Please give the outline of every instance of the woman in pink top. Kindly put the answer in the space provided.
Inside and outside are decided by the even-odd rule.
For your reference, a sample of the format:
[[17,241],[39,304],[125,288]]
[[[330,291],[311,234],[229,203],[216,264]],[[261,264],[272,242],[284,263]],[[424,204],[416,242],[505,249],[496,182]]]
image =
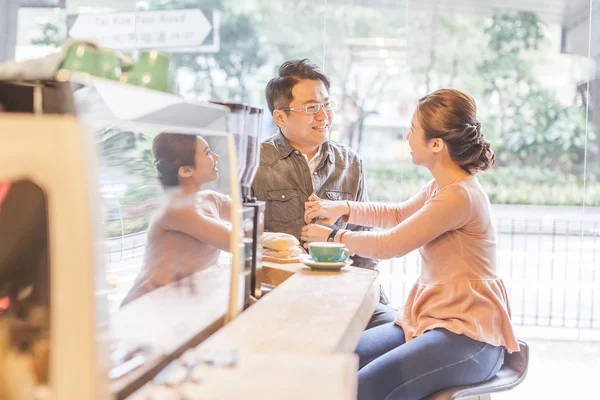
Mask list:
[[[441,89],[420,99],[407,138],[414,164],[428,168],[434,179],[412,198],[398,205],[326,201],[315,198],[306,203],[306,223],[319,216],[319,224],[309,224],[303,228],[302,241],[324,241],[333,233],[334,241],[342,243],[355,255],[382,259],[403,256],[418,248],[422,260],[421,275],[413,287],[404,306],[398,313],[395,323],[383,325],[364,332],[356,349],[360,357],[359,384],[359,399],[420,399],[432,393],[448,387],[478,383],[493,377],[503,364],[504,351],[520,351],[511,324],[507,292],[503,283],[496,273],[496,247],[497,237],[490,201],[474,174],[492,167],[495,155],[481,132],[481,125],[476,116],[476,103],[469,94],[459,90]],[[320,224],[332,224],[340,217],[350,223],[388,229],[377,232],[333,231]]]
[[217,263],[221,251],[229,251],[230,247],[229,241],[231,230],[222,220],[230,220],[231,198],[214,191],[200,191],[202,185],[218,179],[218,164],[219,156],[211,150],[205,140],[198,136],[164,132],[156,136],[153,142],[153,152],[160,182],[168,193],[167,205],[154,218],[149,228],[144,264],[130,291],[121,306],[153,290],[183,278]]

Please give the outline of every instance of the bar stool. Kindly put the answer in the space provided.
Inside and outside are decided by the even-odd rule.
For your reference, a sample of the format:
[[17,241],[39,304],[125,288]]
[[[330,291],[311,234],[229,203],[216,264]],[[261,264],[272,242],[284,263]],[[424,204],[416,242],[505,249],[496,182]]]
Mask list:
[[477,384],[453,387],[435,393],[428,396],[423,400],[453,400],[457,399],[474,400],[491,400],[491,393],[506,391],[512,389],[521,383],[525,379],[528,370],[529,352],[528,346],[524,341],[518,340],[520,351],[510,354],[506,353],[504,363],[498,373],[492,378],[482,383]]

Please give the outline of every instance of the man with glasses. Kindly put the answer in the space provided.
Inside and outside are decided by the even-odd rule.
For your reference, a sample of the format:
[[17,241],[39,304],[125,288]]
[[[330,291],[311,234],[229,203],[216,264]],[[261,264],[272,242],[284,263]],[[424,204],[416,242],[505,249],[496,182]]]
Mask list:
[[[269,109],[278,128],[278,133],[264,141],[261,146],[260,165],[252,187],[255,198],[266,202],[265,231],[282,232],[293,235],[300,240],[301,230],[304,225],[305,203],[316,197],[333,200],[368,201],[362,161],[355,151],[329,139],[336,103],[329,95],[330,81],[317,66],[304,59],[288,61],[281,65],[278,76],[269,81],[266,90],[266,98]],[[385,305],[389,302],[381,290],[380,303],[366,329],[394,321],[396,311]],[[334,230],[328,240],[333,241],[338,229],[365,230],[369,228],[346,224],[340,219],[333,226]],[[376,261],[355,256],[353,266],[375,269]]]

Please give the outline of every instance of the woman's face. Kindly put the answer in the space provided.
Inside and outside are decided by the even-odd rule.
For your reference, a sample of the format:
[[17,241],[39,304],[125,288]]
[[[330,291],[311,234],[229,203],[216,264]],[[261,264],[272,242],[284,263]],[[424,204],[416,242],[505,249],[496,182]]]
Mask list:
[[195,166],[181,167],[179,173],[181,178],[191,179],[195,184],[200,185],[216,180],[219,176],[218,171],[218,161],[220,158],[217,154],[212,152],[206,141],[200,137],[196,137]]
[[416,165],[421,165],[426,166],[429,162],[433,155],[432,151],[430,149],[425,137],[425,133],[421,125],[417,116],[417,112],[415,112],[412,119],[411,125],[411,129],[407,135],[407,139],[411,152],[410,151],[412,162]]

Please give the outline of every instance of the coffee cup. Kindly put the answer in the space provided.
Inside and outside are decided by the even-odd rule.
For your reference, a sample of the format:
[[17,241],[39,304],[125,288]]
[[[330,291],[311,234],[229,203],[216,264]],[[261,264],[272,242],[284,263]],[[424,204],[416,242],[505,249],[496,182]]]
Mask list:
[[349,258],[350,254],[349,250],[341,243],[327,242],[315,242],[309,244],[309,251],[312,258],[317,262],[345,262]]

